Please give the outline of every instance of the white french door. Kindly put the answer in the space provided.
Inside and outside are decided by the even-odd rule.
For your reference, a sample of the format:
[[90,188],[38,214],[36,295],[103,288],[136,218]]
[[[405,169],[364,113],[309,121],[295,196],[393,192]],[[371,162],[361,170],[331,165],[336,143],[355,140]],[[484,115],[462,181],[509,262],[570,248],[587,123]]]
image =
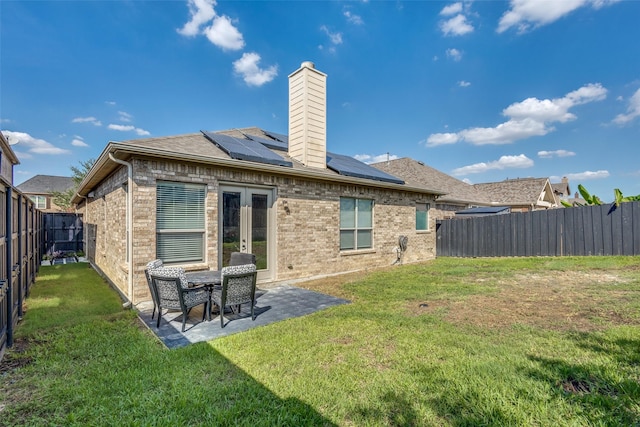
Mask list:
[[219,242],[220,266],[228,266],[231,252],[253,253],[256,257],[256,264],[258,271],[258,280],[268,280],[273,278],[274,252],[273,242],[274,238],[273,197],[273,189],[226,185],[220,187],[220,233]]

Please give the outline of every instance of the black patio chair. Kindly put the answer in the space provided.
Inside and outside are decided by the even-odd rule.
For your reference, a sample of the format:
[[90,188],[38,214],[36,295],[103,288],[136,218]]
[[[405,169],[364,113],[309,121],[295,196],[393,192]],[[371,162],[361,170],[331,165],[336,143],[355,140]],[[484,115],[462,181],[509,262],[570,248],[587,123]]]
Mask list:
[[182,310],[182,332],[184,332],[187,318],[191,308],[203,304],[205,305],[203,312],[203,321],[206,314],[210,312],[210,291],[203,285],[189,288],[187,280],[184,273],[184,269],[179,267],[160,267],[149,271],[153,285],[156,289],[158,301],[158,314],[157,327],[159,327],[162,314],[162,309]]
[[213,288],[211,295],[211,301],[216,304],[219,308],[221,328],[224,328],[224,314],[225,308],[229,306],[233,307],[237,306],[237,312],[240,312],[240,305],[250,303],[252,321],[256,321],[254,312],[256,288],[257,273],[255,264],[245,264],[243,265],[223,267],[221,271],[221,278],[222,284],[220,288]]
[[163,261],[159,259],[155,259],[157,260],[150,261],[146,266],[144,270],[145,275],[147,282],[151,295],[153,302],[152,320],[154,318],[158,303],[157,291],[156,291],[150,276],[150,270],[153,270],[163,266]]

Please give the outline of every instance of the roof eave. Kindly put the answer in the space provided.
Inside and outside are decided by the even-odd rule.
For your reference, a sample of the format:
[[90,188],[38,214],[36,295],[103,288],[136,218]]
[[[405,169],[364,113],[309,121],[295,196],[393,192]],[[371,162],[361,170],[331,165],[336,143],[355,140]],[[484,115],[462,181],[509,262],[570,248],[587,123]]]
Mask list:
[[[85,178],[81,183],[76,194],[73,199],[72,203],[79,203],[91,190],[97,184],[119,166],[109,158],[109,152],[117,157],[118,153],[124,154],[123,160],[134,155],[154,157],[161,157],[165,159],[185,161],[234,168],[241,168],[243,164],[251,165],[252,170],[299,177],[350,184],[428,194],[439,196],[447,193],[425,188],[374,180],[338,175],[328,175],[316,172],[312,169],[293,169],[282,166],[206,156],[173,152],[150,147],[133,146],[117,142],[109,142]],[[108,168],[106,173],[99,173],[111,163],[112,167]]]

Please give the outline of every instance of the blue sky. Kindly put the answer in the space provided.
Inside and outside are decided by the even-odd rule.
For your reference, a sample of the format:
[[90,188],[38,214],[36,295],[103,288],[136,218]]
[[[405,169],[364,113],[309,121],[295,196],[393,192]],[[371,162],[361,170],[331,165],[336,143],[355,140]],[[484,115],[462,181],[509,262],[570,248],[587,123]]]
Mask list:
[[409,156],[472,184],[521,177],[550,177],[553,183],[567,175],[574,192],[580,183],[605,200],[612,201],[614,188],[620,188],[625,195],[640,195],[640,2],[604,0],[418,1],[252,1],[5,1],[0,1],[0,126],[22,163],[15,168],[15,185],[37,174],[69,175],[79,161],[97,157],[108,142],[252,126],[287,134],[288,75],[309,59],[328,76],[328,150],[368,161]]

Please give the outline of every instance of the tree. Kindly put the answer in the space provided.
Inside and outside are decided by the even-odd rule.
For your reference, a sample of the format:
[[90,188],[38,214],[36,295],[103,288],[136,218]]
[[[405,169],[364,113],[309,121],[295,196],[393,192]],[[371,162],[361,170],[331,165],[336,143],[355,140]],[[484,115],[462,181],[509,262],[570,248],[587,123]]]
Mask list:
[[[576,201],[576,206],[593,205],[602,205],[602,202],[600,198],[594,194],[593,196],[587,191],[585,187],[581,185],[578,185],[578,189],[582,197],[586,202],[585,204],[577,203]],[[632,196],[623,196],[622,192],[618,188],[614,188],[614,202],[616,207],[620,205],[620,203],[627,202],[636,201],[640,201],[640,195]],[[566,201],[562,200],[561,204],[566,207],[571,207],[575,206]]]
[[95,162],[94,158],[83,161],[79,161],[79,166],[71,166],[70,168],[72,172],[72,179],[74,183],[74,186],[66,191],[62,192],[52,192],[52,199],[55,204],[65,210],[70,209],[72,204],[71,201],[79,186],[91,169]]

